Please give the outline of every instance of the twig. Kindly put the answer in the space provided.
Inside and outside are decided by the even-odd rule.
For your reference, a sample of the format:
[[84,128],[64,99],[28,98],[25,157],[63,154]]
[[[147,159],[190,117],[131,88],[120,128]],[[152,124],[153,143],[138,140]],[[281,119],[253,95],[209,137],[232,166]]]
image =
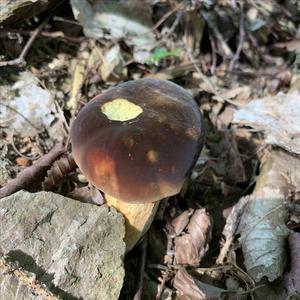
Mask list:
[[176,17],[176,18],[166,35],[164,36],[163,37],[164,40],[168,39],[175,30],[177,26],[179,23],[179,22],[183,15],[183,12],[179,12]]
[[242,50],[243,45],[245,36],[244,19],[244,10],[243,5],[241,2],[240,12],[240,16],[239,33],[239,42],[238,47],[230,63],[229,67],[229,71],[232,71],[234,68],[235,64],[238,60],[240,56],[240,54]]
[[224,227],[223,232],[222,232],[226,240],[222,248],[216,261],[217,265],[222,265],[229,250],[232,243],[242,215],[247,204],[250,200],[250,196],[246,196],[242,198],[241,198],[238,203],[234,205],[228,217],[227,216],[226,224]]
[[157,292],[156,298],[154,299],[159,300],[160,300],[162,296],[164,290],[165,284],[169,276],[171,269],[172,266],[174,265],[175,257],[174,251],[172,251],[174,247],[174,240],[176,236],[175,231],[172,225],[170,224],[168,224],[167,229],[168,227],[167,234],[167,255],[168,257],[167,268],[163,274],[163,277]]
[[181,4],[176,4],[174,8],[173,9],[169,11],[161,17],[151,29],[150,32],[152,32],[156,30],[160,25],[166,21],[169,17],[180,9],[184,7],[185,4],[183,3],[179,3]]
[[215,75],[217,62],[216,47],[216,43],[214,38],[210,36],[209,37],[211,45],[212,53],[212,55],[211,53],[212,58],[210,70],[212,75]]
[[203,10],[201,13],[202,17],[204,18],[207,23],[209,27],[212,31],[219,43],[220,47],[222,51],[226,57],[233,57],[233,54],[231,49],[227,43],[226,42],[219,30],[215,20],[213,16],[209,13]]
[[34,31],[33,31],[30,37],[24,47],[18,58],[12,60],[0,62],[0,67],[11,65],[22,65],[26,64],[25,58],[31,47],[34,41],[40,32],[47,22],[49,18],[48,16]]
[[[138,35],[139,36],[141,36],[152,33],[153,32],[163,23],[172,15],[179,10],[183,8],[186,4],[186,2],[179,3],[181,4],[176,3],[174,8],[169,11],[161,17],[151,29],[143,33]],[[161,43],[159,42],[158,42],[154,45],[151,46],[155,46],[155,47]],[[172,27],[173,29],[171,30],[174,30],[173,26]],[[175,21],[176,23],[176,20]]]
[[69,19],[63,18],[58,16],[54,16],[53,19],[54,21],[58,21],[71,24],[76,25],[82,27],[82,25],[77,21]]
[[146,234],[143,239],[142,245],[141,249],[142,253],[140,265],[140,273],[138,285],[138,288],[133,299],[134,300],[141,300],[142,298],[142,294],[144,282],[144,277],[146,261],[147,248],[148,240],[147,234]]
[[164,289],[166,281],[169,275],[170,269],[170,267],[168,267],[168,269],[164,272],[161,284],[160,285],[155,299],[157,300],[161,300],[161,299]]
[[29,167],[28,167],[18,174],[18,176],[0,189],[0,199],[4,197],[8,196],[26,187],[36,181],[38,177],[42,175],[51,165],[55,161],[57,157],[64,153],[65,150],[63,144],[57,144],[49,153],[43,156],[36,161],[36,163]]
[[212,93],[216,95],[217,96],[216,100],[223,103],[226,102],[236,107],[241,107],[243,106],[221,95],[220,94],[207,76],[204,75],[196,63],[196,62],[190,50],[184,45],[183,44],[184,49],[185,49],[190,60],[193,64],[200,78],[201,79],[208,85]]
[[42,284],[35,278],[35,275],[28,272],[10,262],[7,256],[2,256],[0,259],[0,273],[5,274],[10,274],[14,275],[21,284],[33,290],[39,295],[43,297],[43,299],[50,300],[58,300],[59,298],[57,297]]
[[[41,36],[49,38],[58,38],[67,42],[74,43],[80,43],[85,40],[86,40],[86,38],[82,36],[78,37],[66,36],[63,31],[55,31],[51,32],[49,31],[40,31],[39,34]],[[24,35],[30,35],[30,36],[35,32],[31,30],[23,30],[13,29],[7,28],[9,29],[0,29],[1,36],[4,33],[16,33]]]
[[59,38],[66,41],[66,42],[75,43],[80,43],[87,39],[86,38],[82,36],[81,37],[77,37],[67,36],[61,31],[50,32],[46,31],[43,31],[39,34],[42,36],[50,38]]
[[31,35],[20,54],[18,58],[7,61],[4,61],[0,62],[0,67],[6,66],[19,65],[25,65],[26,63],[25,58],[29,51],[33,43],[40,32],[49,20],[53,15],[53,11],[58,7],[65,1],[63,0],[62,0],[53,8],[49,14],[41,23],[31,34]]

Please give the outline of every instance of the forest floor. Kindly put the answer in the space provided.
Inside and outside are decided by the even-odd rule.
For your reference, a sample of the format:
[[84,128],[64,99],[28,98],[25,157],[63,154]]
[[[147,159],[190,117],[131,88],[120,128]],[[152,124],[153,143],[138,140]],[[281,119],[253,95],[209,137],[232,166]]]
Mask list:
[[[155,220],[141,243],[125,256],[125,279],[119,299],[299,299],[300,287],[300,167],[300,2],[295,0],[277,1],[234,0],[198,1],[129,1],[123,5],[97,0],[92,6],[87,0],[79,1],[56,1],[54,6],[28,18],[17,12],[14,21],[0,21],[0,184],[2,197],[23,188],[32,192],[47,190],[66,196],[75,189],[86,186],[87,181],[66,153],[62,162],[54,164],[60,153],[38,166],[8,188],[12,192],[2,194],[10,181],[45,156],[56,144],[63,143],[68,154],[70,127],[79,110],[92,98],[121,82],[143,78],[155,78],[173,81],[190,92],[196,101],[204,117],[206,136],[205,145],[186,185],[180,194],[161,201]],[[98,202],[87,192],[80,195],[80,201]],[[117,20],[112,24],[105,19],[103,11],[114,16]]]

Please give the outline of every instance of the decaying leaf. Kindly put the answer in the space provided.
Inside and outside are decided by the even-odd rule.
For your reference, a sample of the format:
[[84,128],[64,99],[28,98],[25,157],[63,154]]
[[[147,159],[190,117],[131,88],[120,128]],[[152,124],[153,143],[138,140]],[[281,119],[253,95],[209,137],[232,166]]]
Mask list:
[[234,116],[234,122],[236,123],[248,125],[265,133],[265,141],[269,144],[279,146],[293,153],[300,154],[300,94],[296,93],[290,94],[285,94],[281,93],[273,97],[270,96],[265,98],[253,100],[245,107],[236,112]]
[[81,57],[77,59],[75,65],[73,73],[72,84],[71,94],[70,98],[66,103],[66,108],[71,111],[72,116],[76,113],[81,93],[80,92],[84,82],[89,53],[85,52],[81,52]]
[[241,235],[240,239],[244,255],[244,262],[248,273],[252,276],[255,281],[259,281],[265,275],[271,282],[282,275],[286,260],[285,245],[288,232],[285,223],[287,219],[287,212],[284,205],[284,201],[288,193],[288,185],[299,186],[300,182],[300,172],[299,174],[300,163],[298,159],[282,151],[277,151],[273,150],[271,153],[267,153],[262,164],[259,177],[254,191],[242,217],[238,231]]
[[180,297],[184,297],[180,299],[199,299],[199,300],[203,299],[207,299],[205,293],[201,290],[199,289],[194,280],[192,276],[188,274],[188,272],[183,268],[177,271],[173,284],[176,289],[177,289],[179,298]]
[[113,73],[120,81],[120,77],[122,77],[123,73],[126,73],[126,68],[124,68],[123,63],[124,61],[122,57],[121,52],[119,45],[116,45],[106,51],[104,55],[102,63],[99,69],[99,72],[101,77],[103,81],[107,81]]
[[[11,88],[11,97],[0,103],[0,117],[2,122],[2,126],[13,129],[19,134],[24,137],[35,136],[46,128],[50,132],[52,126],[56,125],[56,135],[52,137],[55,140],[61,142],[65,139],[66,133],[63,122],[55,104],[55,102],[51,94],[47,89],[43,88],[39,85],[39,79],[30,72],[26,71],[20,73],[18,79]],[[16,96],[12,96],[15,92]]]
[[191,214],[192,213],[187,210],[186,210],[178,216],[171,220],[171,224],[173,227],[176,235],[180,235],[186,227],[188,225],[190,216]]
[[79,201],[85,203],[90,203],[98,205],[100,205],[104,203],[104,200],[102,195],[98,189],[91,185],[76,189],[68,194],[67,196],[71,198]]
[[211,237],[211,229],[212,231],[211,218],[207,213],[205,209],[197,209],[193,214],[187,226],[187,233],[183,232],[180,236],[176,237],[175,240],[176,254],[175,252],[176,261],[178,264],[194,266],[199,266],[201,258],[204,256],[208,249],[208,243]]
[[98,1],[78,0],[72,0],[71,3],[74,16],[82,25],[86,36],[96,39],[105,37],[107,38],[118,39],[122,38],[126,40],[126,43],[142,49],[151,47],[155,42],[155,36],[151,29],[152,25],[151,14],[151,7],[147,1],[136,0],[130,1],[106,1],[102,0]]
[[208,284],[202,282],[193,277],[187,272],[185,268],[180,268],[176,274],[173,285],[177,290],[179,299],[186,300],[209,300],[218,299],[225,290],[218,288]]

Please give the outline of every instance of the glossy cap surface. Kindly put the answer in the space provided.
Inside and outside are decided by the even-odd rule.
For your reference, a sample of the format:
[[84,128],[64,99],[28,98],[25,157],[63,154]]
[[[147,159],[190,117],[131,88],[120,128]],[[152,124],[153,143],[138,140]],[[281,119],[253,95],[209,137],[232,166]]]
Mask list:
[[187,174],[194,164],[202,147],[204,134],[202,119],[197,105],[191,95],[185,90],[172,82],[154,79],[142,79],[123,83],[106,91],[93,99],[80,111],[71,128],[71,139],[73,156],[76,162],[89,181],[105,193],[129,203],[142,203],[155,201],[179,193]]

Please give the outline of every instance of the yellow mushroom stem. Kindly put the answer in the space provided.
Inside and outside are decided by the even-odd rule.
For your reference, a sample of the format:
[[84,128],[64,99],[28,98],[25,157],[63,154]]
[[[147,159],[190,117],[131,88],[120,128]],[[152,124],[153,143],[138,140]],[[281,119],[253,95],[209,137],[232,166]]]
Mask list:
[[130,251],[134,246],[146,232],[149,228],[153,220],[156,213],[158,207],[159,201],[154,202],[150,203],[132,204],[124,202],[113,197],[109,195],[105,195],[106,204],[113,207],[123,215],[125,220],[125,227],[126,231],[124,240],[126,245],[126,252]]

